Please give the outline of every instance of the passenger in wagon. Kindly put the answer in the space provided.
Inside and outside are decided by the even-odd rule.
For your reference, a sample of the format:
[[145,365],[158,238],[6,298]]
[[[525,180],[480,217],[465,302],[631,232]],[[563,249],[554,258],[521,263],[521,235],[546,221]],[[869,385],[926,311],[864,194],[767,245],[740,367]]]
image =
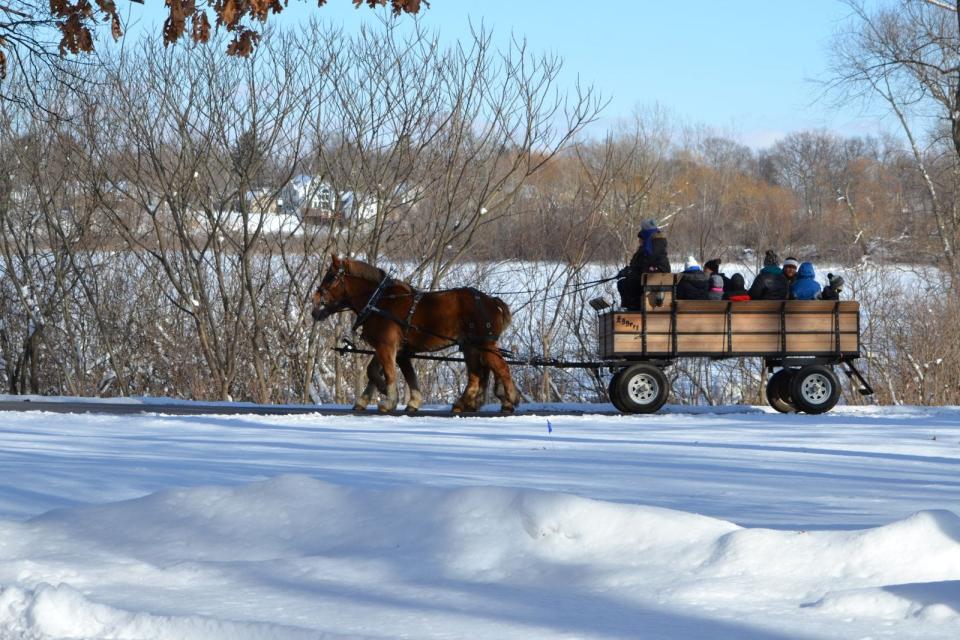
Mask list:
[[722,279],[724,291],[728,288],[730,280],[720,269],[721,260],[717,258],[714,258],[704,263],[704,271],[710,276],[718,275]]
[[710,299],[709,296],[711,285],[710,277],[702,270],[699,264],[694,257],[691,256],[686,259],[684,272],[677,285],[676,292],[678,300],[705,300]]
[[724,299],[732,301],[746,301],[751,299],[745,287],[745,280],[741,273],[735,273],[730,279],[728,288],[724,293]]
[[827,273],[828,284],[820,291],[819,299],[826,300],[839,300],[839,296],[844,286],[844,279],[840,276],[836,276],[831,273]]
[[809,262],[804,262],[800,265],[796,278],[791,286],[791,299],[800,300],[816,300],[819,296],[821,292],[821,287],[815,278],[815,272],[813,264]]
[[801,263],[794,257],[789,257],[784,260],[782,268],[783,274],[785,277],[790,288],[791,288],[797,278],[798,269]]
[[617,284],[621,299],[622,306],[628,308],[640,308],[642,304],[643,287],[642,282],[643,273],[670,273],[670,266],[667,251],[667,239],[658,226],[656,220],[651,218],[642,222],[638,235],[639,247],[630,260],[630,264],[619,272],[619,279]]
[[750,288],[749,293],[751,300],[786,300],[789,295],[789,288],[787,280],[779,266],[779,258],[773,250],[768,250],[765,254],[763,267]]

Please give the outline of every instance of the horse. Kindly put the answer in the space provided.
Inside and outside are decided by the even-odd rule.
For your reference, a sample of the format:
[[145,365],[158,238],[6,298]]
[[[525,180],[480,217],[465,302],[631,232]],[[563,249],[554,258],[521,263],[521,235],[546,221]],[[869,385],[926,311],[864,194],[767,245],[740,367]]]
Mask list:
[[351,310],[356,316],[354,329],[362,329],[361,338],[373,348],[374,354],[367,368],[368,384],[355,403],[354,410],[365,410],[375,389],[382,395],[377,409],[381,412],[393,411],[398,403],[396,371],[398,364],[411,392],[407,412],[419,410],[422,398],[410,359],[413,354],[440,350],[455,345],[463,352],[468,382],[452,409],[456,413],[478,410],[491,372],[496,377],[495,393],[501,403],[501,412],[512,412],[520,402],[520,396],[512,379],[509,368],[498,348],[497,341],[513,319],[508,305],[502,300],[470,287],[424,292],[391,277],[381,269],[356,259],[342,258],[333,253],[330,265],[313,295],[312,316],[317,323],[336,313]]

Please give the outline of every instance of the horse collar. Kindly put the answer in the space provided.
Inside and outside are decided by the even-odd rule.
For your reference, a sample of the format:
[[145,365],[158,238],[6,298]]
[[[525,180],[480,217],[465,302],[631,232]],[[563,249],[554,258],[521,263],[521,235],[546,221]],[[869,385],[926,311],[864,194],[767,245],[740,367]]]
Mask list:
[[351,331],[355,333],[371,313],[380,313],[380,309],[376,306],[383,294],[385,288],[394,282],[386,273],[383,278],[379,283],[377,287],[364,306],[358,313],[352,327]]

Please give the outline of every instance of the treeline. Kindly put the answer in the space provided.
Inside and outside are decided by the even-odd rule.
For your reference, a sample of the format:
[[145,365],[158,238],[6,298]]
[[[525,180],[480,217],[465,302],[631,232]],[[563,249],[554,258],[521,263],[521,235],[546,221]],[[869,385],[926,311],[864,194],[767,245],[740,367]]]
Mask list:
[[[34,83],[10,87],[20,99],[0,103],[0,381],[10,393],[165,396],[274,402],[351,401],[364,363],[329,351],[348,332],[349,322],[313,325],[307,303],[331,252],[351,253],[373,263],[401,265],[399,275],[427,288],[468,284],[513,295],[516,322],[508,342],[522,352],[583,359],[595,357],[593,319],[576,285],[627,259],[635,248],[638,221],[653,216],[667,228],[673,260],[688,255],[754,264],[766,248],[852,269],[871,293],[886,325],[871,336],[871,361],[905,382],[882,398],[902,402],[956,401],[960,392],[918,348],[957,333],[925,331],[909,305],[930,287],[935,305],[948,305],[951,276],[941,244],[957,241],[957,222],[935,217],[929,196],[932,180],[940,205],[954,201],[956,170],[932,144],[923,171],[896,138],[844,138],[820,131],[795,133],[759,152],[710,132],[680,128],[661,112],[644,112],[601,138],[586,136],[583,129],[597,118],[603,99],[588,88],[566,92],[557,86],[558,59],[533,55],[517,42],[510,51],[494,51],[488,33],[447,49],[431,33],[401,33],[389,24],[350,35],[317,25],[296,33],[271,33],[248,61],[228,58],[221,47],[168,48],[151,41]],[[686,362],[676,369],[682,401],[756,401],[765,376],[754,363],[739,362],[724,369]],[[517,375],[530,400],[597,400],[605,393],[603,381],[534,369]],[[455,394],[457,369],[428,367],[423,372],[427,401],[444,401]],[[903,262],[920,268],[912,289],[877,281],[877,265]],[[307,219],[314,200],[331,210],[320,221]],[[296,184],[304,208],[283,212]]]

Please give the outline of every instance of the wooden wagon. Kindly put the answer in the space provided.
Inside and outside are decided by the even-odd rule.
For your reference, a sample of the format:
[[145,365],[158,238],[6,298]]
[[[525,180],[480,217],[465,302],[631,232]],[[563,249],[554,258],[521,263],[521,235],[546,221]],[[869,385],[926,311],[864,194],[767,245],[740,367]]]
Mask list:
[[622,412],[647,413],[657,411],[667,399],[669,385],[664,371],[676,358],[705,357],[720,359],[739,357],[761,357],[771,375],[765,392],[770,405],[782,412],[824,413],[836,405],[840,394],[840,384],[833,367],[840,366],[846,375],[857,382],[860,393],[869,394],[873,391],[854,364],[861,351],[859,303],[855,301],[708,301],[675,300],[675,290],[681,274],[649,274],[644,277],[643,307],[636,310],[604,310],[599,315],[599,356],[615,372],[609,386],[610,401]]

